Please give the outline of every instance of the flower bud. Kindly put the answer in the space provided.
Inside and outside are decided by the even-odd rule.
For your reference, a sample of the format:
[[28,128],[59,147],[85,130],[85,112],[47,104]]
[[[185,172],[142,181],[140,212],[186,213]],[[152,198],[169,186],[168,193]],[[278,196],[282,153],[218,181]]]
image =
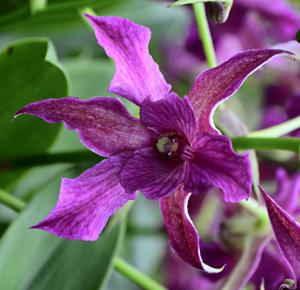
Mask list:
[[210,2],[206,2],[207,14],[211,21],[215,22],[220,24],[226,22],[227,19],[229,15],[233,2],[233,0],[227,0],[229,1]]

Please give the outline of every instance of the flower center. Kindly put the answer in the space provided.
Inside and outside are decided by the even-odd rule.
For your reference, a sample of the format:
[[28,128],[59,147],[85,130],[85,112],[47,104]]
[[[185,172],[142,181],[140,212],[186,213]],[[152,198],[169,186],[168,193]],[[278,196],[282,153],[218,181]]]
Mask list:
[[193,151],[188,142],[186,139],[176,134],[168,134],[170,135],[165,135],[158,138],[156,145],[157,150],[161,153],[168,159],[172,159],[179,158],[183,160],[187,160],[192,158],[193,156]]

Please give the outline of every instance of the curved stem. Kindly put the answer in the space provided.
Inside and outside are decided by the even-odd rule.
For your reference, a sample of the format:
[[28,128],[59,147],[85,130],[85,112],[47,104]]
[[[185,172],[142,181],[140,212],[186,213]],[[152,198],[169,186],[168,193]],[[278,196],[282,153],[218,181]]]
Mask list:
[[296,138],[288,137],[283,138],[261,137],[234,137],[230,140],[232,140],[233,147],[237,150],[245,150],[249,149],[262,150],[283,150],[292,151],[296,153],[298,153],[300,144],[300,138]]
[[0,161],[0,173],[2,170],[15,169],[26,168],[28,167],[46,165],[58,163],[68,163],[87,162],[85,161],[92,162],[100,162],[103,158],[89,151],[79,150],[81,151],[67,152],[51,153],[39,154],[30,156],[15,158],[8,160]]
[[167,290],[167,289],[153,280],[149,277],[139,271],[122,259],[120,258],[116,258],[114,262],[114,269],[127,278],[143,289],[148,290]]
[[248,136],[257,137],[279,137],[289,133],[295,130],[300,128],[300,116],[294,118],[275,126],[270,127],[265,129],[260,130],[251,132]]
[[202,42],[203,47],[207,62],[208,67],[212,68],[216,66],[217,66],[217,64],[215,52],[211,35],[206,16],[204,4],[202,3],[194,3],[193,6],[195,16],[199,33],[199,36]]
[[7,206],[13,210],[17,212],[19,212],[24,209],[26,205],[25,202],[24,202],[18,198],[4,191],[5,190],[0,189],[0,203],[1,203]]

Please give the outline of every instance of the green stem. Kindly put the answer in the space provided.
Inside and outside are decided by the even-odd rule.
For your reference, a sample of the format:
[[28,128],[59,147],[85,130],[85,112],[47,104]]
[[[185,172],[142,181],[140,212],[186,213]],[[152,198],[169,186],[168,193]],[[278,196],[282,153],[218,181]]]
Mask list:
[[217,64],[215,52],[211,35],[206,16],[204,4],[202,3],[194,3],[193,6],[195,16],[199,33],[199,36],[202,41],[202,43],[207,62],[208,67],[212,68],[216,66],[217,66]]
[[14,169],[19,169],[28,167],[46,165],[58,163],[66,163],[87,162],[85,161],[92,162],[100,162],[103,158],[89,151],[80,151],[68,152],[52,153],[48,153],[29,156],[16,158],[13,158],[9,160],[0,161],[0,173],[2,169],[3,170]]
[[250,150],[249,152],[251,168],[252,176],[252,184],[253,192],[257,200],[261,201],[261,196],[259,188],[260,180],[259,165],[257,157],[257,154],[255,150]]
[[9,194],[1,189],[0,190],[0,203],[1,203],[7,206],[13,210],[17,212],[19,212],[24,209],[26,205],[25,202],[24,202],[16,197],[13,196]]
[[300,138],[296,138],[288,137],[282,138],[260,137],[234,137],[230,140],[232,140],[233,147],[237,150],[245,150],[249,149],[262,150],[281,150],[292,151],[298,153],[299,148],[300,144]]
[[120,258],[115,258],[114,263],[114,269],[127,278],[143,289],[148,290],[166,290],[166,288],[156,282],[149,277],[139,271],[122,259]]
[[295,130],[300,128],[300,116],[298,117],[296,117],[278,125],[272,127],[257,131],[252,132],[247,136],[256,137],[279,137],[289,133]]

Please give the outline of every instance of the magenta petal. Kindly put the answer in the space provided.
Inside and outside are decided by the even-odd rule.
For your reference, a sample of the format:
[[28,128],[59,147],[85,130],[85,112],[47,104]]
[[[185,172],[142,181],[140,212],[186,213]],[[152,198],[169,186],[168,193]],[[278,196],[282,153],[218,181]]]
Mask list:
[[129,157],[122,169],[121,174],[121,183],[127,192],[134,192],[138,190],[142,192],[148,199],[157,199],[174,192],[178,185],[183,182],[186,174],[186,168],[185,163],[166,159],[161,156],[154,148],[145,148],[136,151]]
[[173,194],[160,199],[160,207],[168,235],[171,246],[182,259],[194,267],[204,270],[211,273],[217,273],[223,270],[223,267],[218,269],[205,264],[201,257],[200,248],[200,239],[188,213],[188,200],[191,194],[183,190],[183,184],[177,188]]
[[105,97],[96,97],[85,101],[77,98],[68,97],[59,99],[48,99],[30,104],[21,109],[16,115],[25,114],[33,115],[38,117],[49,123],[64,122],[68,129],[77,131],[83,144],[96,153],[103,156],[109,156],[125,150],[134,150],[143,147],[150,146],[153,142],[151,133],[141,124],[139,120],[130,115],[122,103],[117,99]]
[[147,97],[141,105],[141,109],[140,113],[141,117],[141,122],[145,125],[153,129],[158,133],[173,132],[180,133],[184,136],[191,142],[194,138],[197,132],[197,125],[196,118],[194,113],[193,108],[188,98],[186,97],[182,99],[174,93],[171,93],[163,99],[153,102]]
[[66,239],[87,240],[96,240],[106,224],[108,219],[112,215],[129,200],[135,199],[135,194],[127,194],[119,183],[119,176],[120,168],[129,154],[121,154],[111,157],[101,162],[74,179],[63,178],[60,193],[58,201],[56,205],[44,220],[32,227],[46,231]]
[[237,202],[250,196],[251,190],[251,171],[250,162],[248,154],[238,154],[234,152],[229,138],[225,136],[205,133],[206,134],[201,135],[197,142],[193,147],[195,151],[193,160],[190,163],[190,176],[186,184],[186,189],[194,193],[201,193],[205,188],[212,187],[216,187],[223,191],[225,201],[230,202]]
[[147,95],[154,100],[162,98],[171,90],[171,85],[167,84],[157,65],[149,53],[148,48],[151,32],[148,28],[137,24],[129,20],[119,17],[112,16],[100,17],[85,14],[93,27],[99,45],[105,49],[106,54],[114,60],[116,65],[116,72],[110,85],[109,92],[115,93],[139,105]]
[[189,93],[189,97],[194,107],[199,124],[199,130],[203,132],[208,131],[215,132],[214,125],[212,119],[213,113],[219,103],[226,100],[238,90],[248,76],[264,64],[275,56],[289,53],[283,50],[267,49],[254,49],[240,53],[229,59],[229,60],[213,69],[208,70],[201,74],[196,78],[192,88]]
[[300,224],[287,212],[278,205],[261,187],[261,192],[266,204],[270,220],[278,245],[281,250],[283,255],[291,267],[291,269],[293,272],[295,281],[300,282]]

